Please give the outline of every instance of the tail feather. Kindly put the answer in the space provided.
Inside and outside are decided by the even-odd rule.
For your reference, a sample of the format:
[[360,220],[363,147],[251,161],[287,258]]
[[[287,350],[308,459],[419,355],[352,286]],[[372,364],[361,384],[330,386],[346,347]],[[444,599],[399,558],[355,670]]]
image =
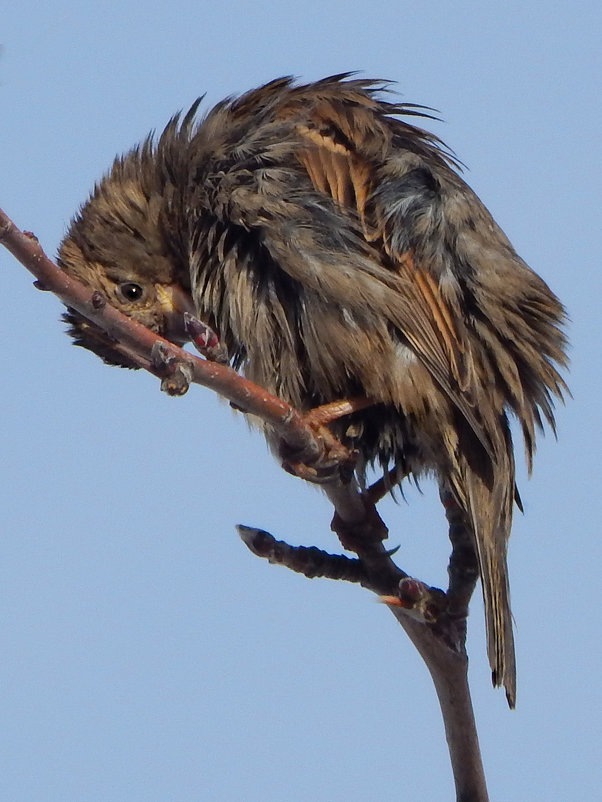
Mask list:
[[472,525],[481,578],[485,612],[487,651],[492,673],[493,685],[505,687],[508,703],[511,708],[515,707],[516,693],[516,671],[515,654],[506,553],[511,522],[513,493],[508,490],[514,487],[513,481],[504,487],[504,482],[495,482],[491,491],[473,471],[468,471],[465,480],[467,511]]
[[[511,525],[515,491],[513,450],[507,431],[504,444],[501,439],[495,445],[495,457],[492,461],[476,459],[474,449],[466,448],[467,442],[461,443],[452,460],[452,466],[447,476],[450,489],[465,514],[472,531],[479,568],[484,602],[488,658],[491,666],[493,685],[504,687],[509,705],[513,709],[516,698],[516,670],[514,642],[506,552]],[[506,428],[502,424],[500,434]]]

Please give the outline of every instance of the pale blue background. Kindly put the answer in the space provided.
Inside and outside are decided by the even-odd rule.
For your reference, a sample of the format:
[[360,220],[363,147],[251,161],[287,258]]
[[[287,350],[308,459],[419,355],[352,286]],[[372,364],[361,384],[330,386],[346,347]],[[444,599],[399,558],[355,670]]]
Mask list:
[[[0,796],[1,800],[248,800],[252,802],[453,799],[442,725],[428,674],[391,615],[360,588],[299,577],[254,558],[236,538],[234,523],[261,525],[289,541],[337,548],[329,529],[330,511],[319,492],[282,473],[257,435],[209,392],[197,387],[179,401],[161,395],[153,377],[112,369],[67,342],[55,298],[35,291],[25,270],[0,248],[2,311],[0,635]],[[469,167],[468,179],[526,259],[566,302],[571,316],[573,402],[558,411],[560,441],[541,440],[533,481],[520,480],[527,515],[516,517],[510,559],[519,662],[518,709],[512,713],[488,682],[480,600],[473,604],[469,642],[473,693],[492,800],[591,800],[600,798],[600,345],[601,16],[598,3],[485,2],[222,2],[76,3],[7,2],[0,17],[0,205],[23,227],[34,231],[52,255],[71,216],[112,159],[206,91],[208,104],[284,73],[312,79],[350,68],[397,81],[406,100],[438,107],[446,123],[432,125]],[[434,487],[426,484],[424,496],[408,488],[407,502],[383,510],[404,568],[433,583],[444,583],[448,546]]]

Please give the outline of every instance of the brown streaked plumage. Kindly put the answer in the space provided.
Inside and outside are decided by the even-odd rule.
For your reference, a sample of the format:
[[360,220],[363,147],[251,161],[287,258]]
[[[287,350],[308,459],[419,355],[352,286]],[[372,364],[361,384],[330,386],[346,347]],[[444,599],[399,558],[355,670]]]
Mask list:
[[[422,114],[420,107],[385,102],[382,83],[341,75],[301,87],[284,77],[235,99],[224,100],[197,123],[195,105],[182,121],[175,117],[155,144],[149,139],[113,164],[73,222],[59,252],[62,268],[105,293],[117,307],[177,342],[183,337],[177,312],[193,305],[197,315],[217,332],[233,364],[258,383],[303,410],[344,397],[367,395],[376,405],[332,424],[335,433],[360,451],[365,462],[401,463],[416,475],[432,472],[465,512],[471,526],[483,584],[489,657],[495,683],[504,685],[511,706],[515,698],[515,662],[505,553],[515,495],[514,458],[507,415],[513,413],[522,427],[529,466],[542,416],[553,426],[552,395],[560,397],[565,385],[556,368],[565,364],[562,306],[544,282],[522,261],[481,202],[459,176],[455,160],[438,139],[405,119]],[[114,364],[128,364],[101,332],[72,313],[70,334],[80,343]]]

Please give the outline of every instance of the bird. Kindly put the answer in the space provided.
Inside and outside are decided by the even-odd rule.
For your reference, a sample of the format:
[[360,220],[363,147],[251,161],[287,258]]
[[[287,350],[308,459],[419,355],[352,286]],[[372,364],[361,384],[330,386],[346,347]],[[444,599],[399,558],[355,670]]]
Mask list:
[[[564,307],[547,285],[520,257],[479,198],[462,178],[463,166],[440,138],[421,127],[434,113],[428,107],[397,101],[390,83],[343,73],[305,84],[286,76],[218,103],[205,114],[199,114],[200,97],[185,114],[175,114],[158,137],[151,135],[116,160],[72,221],[58,251],[59,267],[105,296],[118,309],[179,345],[188,339],[183,313],[193,314],[214,330],[234,369],[304,412],[339,399],[364,398],[367,405],[329,424],[334,434],[359,455],[358,469],[400,467],[413,477],[432,475],[465,515],[480,574],[485,610],[487,649],[494,685],[504,687],[511,708],[516,699],[516,665],[507,563],[507,546],[517,494],[510,417],[518,421],[530,470],[537,432],[547,422],[554,430],[554,402],[567,393],[562,373],[567,364]],[[70,308],[65,316],[73,340],[115,366],[136,367],[102,330]]]

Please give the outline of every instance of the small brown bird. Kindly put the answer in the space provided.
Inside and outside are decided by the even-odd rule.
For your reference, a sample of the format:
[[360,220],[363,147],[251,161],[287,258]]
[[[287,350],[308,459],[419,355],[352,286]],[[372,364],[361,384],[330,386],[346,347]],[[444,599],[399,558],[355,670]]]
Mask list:
[[[182,312],[191,311],[216,331],[233,364],[256,382],[303,411],[342,398],[365,396],[375,404],[331,425],[336,435],[360,452],[365,464],[401,465],[416,476],[432,473],[465,513],[473,532],[485,601],[488,653],[495,684],[504,684],[511,707],[515,699],[515,662],[506,559],[515,490],[513,449],[507,415],[512,412],[522,428],[529,466],[542,416],[554,427],[551,395],[560,397],[565,386],[556,366],[565,365],[562,306],[547,286],[520,258],[478,198],[458,175],[456,160],[437,137],[409,123],[407,117],[428,116],[424,107],[384,101],[382,82],[352,79],[348,73],[301,86],[284,77],[234,99],[226,99],[196,122],[197,101],[183,119],[174,116],[155,144],[150,137],[113,164],[71,225],[59,251],[61,267],[103,294],[119,309],[177,343],[186,340]],[[71,336],[112,364],[129,365],[102,331],[70,312]]]

